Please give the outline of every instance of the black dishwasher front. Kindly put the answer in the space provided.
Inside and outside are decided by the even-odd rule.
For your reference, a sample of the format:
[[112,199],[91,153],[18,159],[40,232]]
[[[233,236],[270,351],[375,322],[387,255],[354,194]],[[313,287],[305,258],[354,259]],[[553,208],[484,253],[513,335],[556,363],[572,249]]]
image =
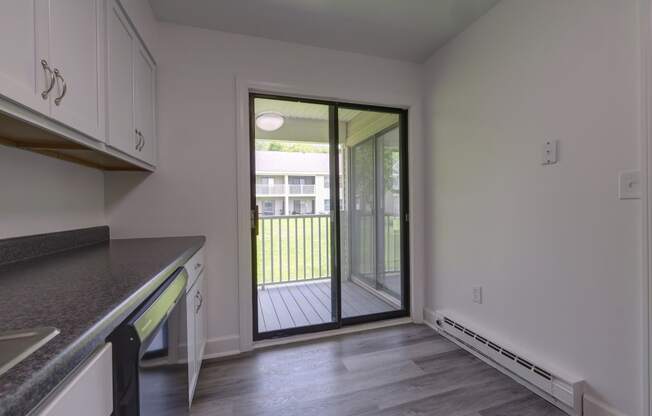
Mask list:
[[185,292],[188,276],[184,268],[179,268],[165,282],[161,287],[106,339],[113,344],[114,390],[114,416],[180,416],[189,414],[189,385],[187,355],[187,331],[184,331],[186,318]]

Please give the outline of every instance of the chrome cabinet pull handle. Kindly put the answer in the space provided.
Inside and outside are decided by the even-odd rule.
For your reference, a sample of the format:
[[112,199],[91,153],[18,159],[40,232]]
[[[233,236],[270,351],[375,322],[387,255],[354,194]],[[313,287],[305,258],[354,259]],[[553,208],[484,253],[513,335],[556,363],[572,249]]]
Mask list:
[[138,150],[140,142],[140,136],[138,135],[138,131],[139,130],[135,129],[135,150]]
[[141,139],[141,144],[140,151],[141,149],[141,152],[144,147],[146,143],[146,141],[144,135],[143,136],[142,132],[139,132]]
[[136,144],[135,149],[139,151],[141,151],[144,144],[144,140],[142,135],[140,131],[137,129],[135,130],[136,136]]
[[[196,302],[195,313],[198,313],[199,309],[200,310],[203,300],[201,296],[200,292],[197,292],[195,296]],[[197,301],[199,302],[197,305]]]
[[56,78],[53,72],[44,58],[40,61],[44,71],[48,74],[50,78],[50,82],[48,87],[41,93],[41,95],[44,100],[48,98],[49,93],[51,92],[54,87],[56,80]]
[[63,84],[63,89],[61,95],[56,98],[55,99],[55,105],[59,106],[67,91],[67,85],[64,78],[59,70],[55,68],[54,70],[54,74],[58,80],[59,78]]

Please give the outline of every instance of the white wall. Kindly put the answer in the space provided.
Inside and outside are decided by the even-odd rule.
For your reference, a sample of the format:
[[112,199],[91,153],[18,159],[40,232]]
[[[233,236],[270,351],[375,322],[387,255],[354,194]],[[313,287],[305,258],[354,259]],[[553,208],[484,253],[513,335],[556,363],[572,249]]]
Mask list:
[[[211,353],[237,348],[239,335],[237,262],[238,250],[236,162],[236,76],[253,81],[276,82],[323,91],[326,96],[387,105],[413,103],[411,125],[411,150],[417,157],[411,168],[414,172],[421,172],[421,114],[420,67],[416,65],[359,55],[168,24],[160,24],[158,30],[159,167],[153,175],[121,173],[106,174],[106,191],[107,213],[113,235],[119,237],[203,234],[207,236],[209,337],[215,341],[208,348]],[[422,234],[419,228],[412,237],[418,242],[413,249],[415,260],[413,275],[423,276]],[[413,218],[422,214],[420,174],[413,184]]]
[[[617,199],[618,172],[639,167],[640,84],[639,28],[636,0],[505,0],[437,53],[426,64],[426,87],[427,195],[427,239],[428,308],[452,310],[545,363],[550,363],[587,379],[590,395],[629,415],[641,415],[643,374],[641,293],[641,201]],[[547,138],[560,140],[560,162],[546,168],[540,164],[541,145]],[[473,285],[484,286],[485,304],[472,304]]]
[[68,162],[5,146],[0,146],[0,237],[5,238],[97,226],[106,224],[104,213],[104,183],[101,171],[72,164]]

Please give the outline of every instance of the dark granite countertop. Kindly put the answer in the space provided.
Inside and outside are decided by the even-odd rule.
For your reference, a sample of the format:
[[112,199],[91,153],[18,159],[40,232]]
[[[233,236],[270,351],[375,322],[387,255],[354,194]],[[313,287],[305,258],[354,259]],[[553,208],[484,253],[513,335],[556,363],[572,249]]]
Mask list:
[[0,266],[0,331],[49,326],[57,327],[61,332],[41,348],[0,377],[0,416],[24,415],[34,408],[74,369],[104,343],[105,338],[177,268],[185,263],[205,242],[205,237],[173,237],[165,238],[111,240]]

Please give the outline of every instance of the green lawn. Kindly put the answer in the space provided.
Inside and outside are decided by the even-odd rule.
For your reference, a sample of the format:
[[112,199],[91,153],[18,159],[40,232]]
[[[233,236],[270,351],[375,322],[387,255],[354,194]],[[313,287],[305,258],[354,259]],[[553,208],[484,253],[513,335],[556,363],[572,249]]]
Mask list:
[[257,269],[258,283],[274,283],[316,279],[330,277],[330,221],[328,217],[295,218],[259,218],[259,231],[257,239]]
[[[257,240],[257,284],[267,284],[327,278],[331,276],[330,233],[330,219],[326,216],[304,217],[260,218]],[[400,270],[400,222],[398,218],[387,216],[385,220],[385,268],[387,272]],[[362,220],[359,232],[363,238],[354,239],[360,244],[358,258],[367,259],[373,262],[374,239],[373,223]],[[357,266],[361,273],[373,268],[373,264],[362,264]]]

